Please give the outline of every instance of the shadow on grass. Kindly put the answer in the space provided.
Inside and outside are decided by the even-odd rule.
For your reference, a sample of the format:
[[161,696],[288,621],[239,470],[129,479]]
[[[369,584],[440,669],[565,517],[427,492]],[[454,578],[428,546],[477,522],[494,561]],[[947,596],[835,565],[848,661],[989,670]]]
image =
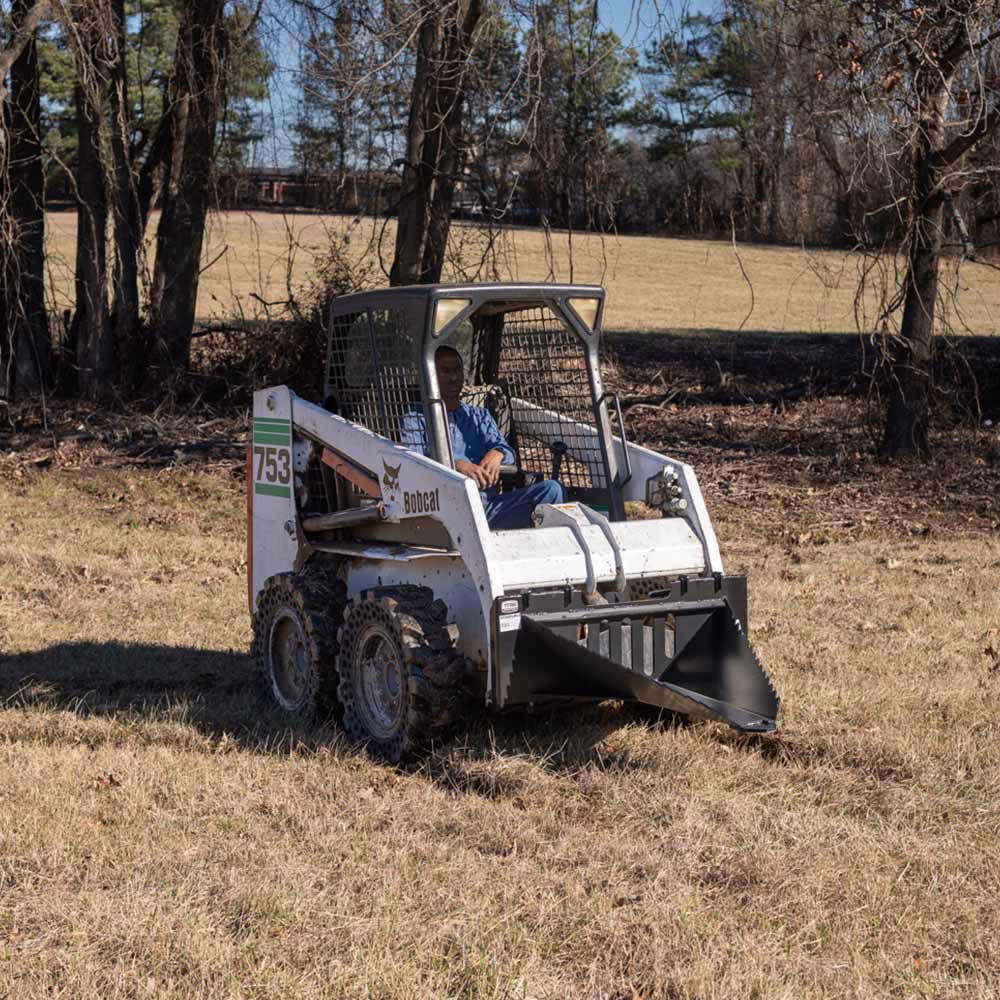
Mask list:
[[[662,369],[666,381],[682,384],[689,379],[712,386],[723,376],[762,388],[812,380],[818,389],[867,391],[864,382],[857,382],[878,358],[879,346],[870,336],[851,331],[813,333],[703,328],[699,329],[640,332],[623,331],[604,334],[613,362],[653,374]],[[991,388],[996,384],[996,364],[1000,359],[1000,337],[988,335],[962,335],[939,339],[936,343],[935,363],[937,375],[944,375],[957,359],[984,375]]]
[[686,717],[631,703],[605,701],[575,704],[552,711],[530,713],[518,710],[494,716],[481,713],[444,745],[412,767],[433,782],[454,794],[472,794],[491,799],[515,799],[543,773],[558,777],[572,777],[587,769],[623,773],[660,767],[660,763],[628,738],[619,739],[626,727],[643,726],[663,734],[665,739],[700,724]]
[[687,331],[638,334],[625,332],[608,335],[610,367],[605,377],[613,389],[621,393],[629,434],[640,443],[672,454],[679,450],[698,465],[710,460],[738,468],[741,462],[794,458],[786,473],[794,478],[803,463],[841,463],[846,455],[870,456],[875,448],[868,424],[868,401],[876,357],[857,335],[844,333],[802,335],[703,329]]
[[140,644],[82,642],[55,645],[35,652],[0,656],[0,707],[72,712],[78,718],[105,717],[126,722],[137,718],[152,722],[184,722],[211,739],[227,736],[250,748],[267,748],[280,736],[297,736],[286,724],[268,712],[256,692],[251,659],[245,652]]
[[[270,708],[257,691],[251,658],[244,652],[139,644],[82,642],[59,644],[36,652],[0,656],[0,707],[28,711],[67,711],[78,719],[103,718],[124,723],[183,723],[212,741],[225,738],[258,752],[286,752],[290,744],[305,750],[344,745],[342,735],[333,723],[294,727]],[[473,710],[449,741],[407,768],[447,787],[492,796],[504,783],[503,770],[525,761],[553,772],[572,772],[586,766],[627,769],[640,765],[623,748],[607,746],[609,738],[629,725],[644,724],[669,733],[692,724],[686,719],[637,705],[605,702],[580,704],[545,713],[518,712],[496,716]]]
[[[680,331],[611,332],[604,335],[614,363],[628,367],[631,375],[662,372],[668,386],[695,382],[707,387],[717,387],[722,380],[731,388],[742,382],[762,390],[812,380],[817,388],[828,387],[844,391],[863,372],[873,356],[872,346],[853,332],[807,333],[780,333],[748,330],[742,331],[704,328]],[[732,401],[737,402],[740,396],[734,393]]]

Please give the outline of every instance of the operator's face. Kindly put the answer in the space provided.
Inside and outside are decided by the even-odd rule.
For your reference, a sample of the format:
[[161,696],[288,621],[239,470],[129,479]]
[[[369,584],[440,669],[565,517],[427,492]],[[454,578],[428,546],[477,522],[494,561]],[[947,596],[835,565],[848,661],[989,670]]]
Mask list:
[[460,403],[460,397],[464,382],[464,375],[462,359],[456,352],[442,350],[435,355],[435,364],[440,394],[448,410],[456,410]]

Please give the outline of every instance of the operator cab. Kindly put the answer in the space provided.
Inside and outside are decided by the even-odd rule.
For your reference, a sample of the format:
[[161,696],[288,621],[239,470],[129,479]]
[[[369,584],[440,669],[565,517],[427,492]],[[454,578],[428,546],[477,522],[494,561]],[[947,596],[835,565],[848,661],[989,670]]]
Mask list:
[[462,401],[487,410],[516,455],[515,464],[501,468],[500,492],[521,488],[549,478],[561,482],[568,501],[582,502],[616,520],[626,519],[622,491],[629,475],[621,466],[622,448],[612,437],[611,417],[618,400],[603,390],[598,361],[604,305],[604,289],[591,285],[496,284],[410,286],[337,298],[330,309],[324,400],[327,408],[387,438],[454,468],[446,408],[438,386],[434,355],[441,346],[452,347],[462,358],[465,380]]

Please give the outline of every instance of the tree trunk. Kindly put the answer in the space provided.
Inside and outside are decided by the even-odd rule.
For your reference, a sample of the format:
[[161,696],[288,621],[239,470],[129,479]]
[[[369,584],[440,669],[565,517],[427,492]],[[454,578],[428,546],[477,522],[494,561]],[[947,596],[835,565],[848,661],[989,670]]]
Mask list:
[[481,0],[453,0],[442,8],[431,0],[425,0],[422,8],[416,68],[411,97],[403,191],[400,199],[394,262],[390,274],[390,284],[432,283],[440,280],[448,235],[456,176],[464,157],[463,138],[464,83],[472,36],[482,12]]
[[[221,98],[222,68],[225,56],[224,0],[187,0],[178,42],[176,78],[180,103],[186,104],[187,115],[177,115],[170,184],[165,192],[163,209],[158,230],[153,293],[153,318],[156,335],[157,362],[184,371],[190,360],[191,336],[195,317],[201,254],[210,194],[210,179]],[[176,149],[176,137],[183,137],[183,150]]]
[[426,7],[418,38],[417,60],[412,88],[407,136],[407,159],[404,168],[404,182],[399,203],[395,255],[390,274],[390,284],[394,286],[419,283],[424,245],[426,240],[436,167],[440,128],[433,125],[433,112],[435,107],[434,80],[435,66],[441,55],[442,14],[431,7]]
[[[447,142],[439,157],[440,173],[432,193],[428,219],[427,239],[422,267],[421,281],[431,283],[439,281],[442,273],[450,227],[451,213],[457,177],[463,165],[464,151],[459,140]],[[461,136],[462,101],[457,101],[453,106],[452,121],[447,123],[446,130],[453,136]]]
[[768,164],[764,162],[755,149],[752,162],[754,201],[750,209],[750,238],[752,242],[765,242],[767,238],[767,221],[770,215],[770,205],[771,189]]
[[932,347],[944,210],[944,192],[940,189],[939,156],[938,148],[944,131],[944,114],[948,99],[948,81],[927,102],[928,111],[918,124],[918,138],[913,158],[912,229],[909,248],[903,313],[899,336],[890,341],[888,353],[888,399],[883,450],[887,457],[926,456],[929,451],[929,432]]
[[142,236],[139,226],[139,208],[129,149],[130,108],[128,99],[127,44],[124,0],[111,0],[115,37],[115,52],[111,75],[111,107],[110,140],[114,165],[115,190],[113,207],[115,251],[112,316],[115,342],[125,384],[131,386],[137,383],[145,366],[145,346],[141,341],[139,317],[138,262]]
[[177,116],[172,87],[168,87],[164,93],[163,112],[138,174],[136,189],[137,221],[140,243],[145,234],[149,216],[153,203],[156,171],[162,164],[164,168],[164,191],[168,183],[171,166],[172,134]]
[[936,197],[922,207],[916,219],[909,256],[904,307],[899,337],[892,341],[889,348],[888,408],[885,429],[884,450],[887,457],[926,456],[929,451],[929,423],[932,347],[943,217],[943,199]]
[[10,65],[10,104],[3,109],[7,141],[2,143],[7,156],[4,202],[9,205],[10,217],[2,254],[3,284],[3,312],[6,328],[5,345],[0,346],[0,357],[4,362],[0,381],[9,395],[17,383],[28,389],[47,385],[50,375],[51,344],[44,299],[44,176],[40,135],[40,99],[35,27],[38,11],[48,5],[29,4],[28,0],[13,0],[11,14],[13,23],[29,33],[22,41],[23,46]]
[[80,392],[88,399],[95,400],[108,395],[114,373],[113,337],[107,305],[106,229],[108,212],[106,187],[101,154],[102,84],[95,70],[89,81],[92,93],[85,94],[79,84],[75,89],[76,116],[78,129],[77,188],[77,249],[75,282],[76,298],[76,313],[73,321]]

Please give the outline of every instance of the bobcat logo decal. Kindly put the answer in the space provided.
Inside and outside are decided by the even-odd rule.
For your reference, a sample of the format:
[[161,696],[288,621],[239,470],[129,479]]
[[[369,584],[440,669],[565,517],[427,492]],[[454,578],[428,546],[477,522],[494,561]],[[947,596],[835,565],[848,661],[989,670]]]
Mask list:
[[401,463],[394,467],[389,466],[387,462],[383,460],[384,471],[383,484],[391,491],[396,491],[399,487],[399,476]]

